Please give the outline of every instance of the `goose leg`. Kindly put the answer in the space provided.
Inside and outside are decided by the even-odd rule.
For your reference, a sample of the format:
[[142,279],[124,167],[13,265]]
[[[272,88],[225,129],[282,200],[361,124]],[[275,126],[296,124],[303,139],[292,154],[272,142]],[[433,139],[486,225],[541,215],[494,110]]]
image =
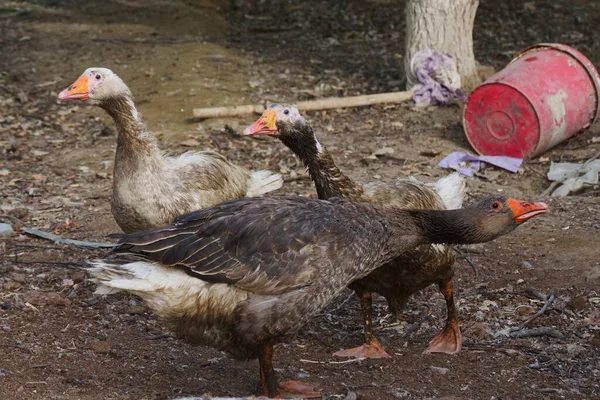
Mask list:
[[453,289],[450,280],[442,281],[439,285],[441,293],[443,294],[446,301],[447,309],[447,322],[445,326],[430,342],[428,347],[423,353],[436,353],[456,354],[461,350],[462,342],[462,338],[457,318],[457,313],[453,297]]
[[260,375],[260,391],[263,396],[274,398],[281,398],[277,385],[277,380],[273,369],[272,360],[273,348],[271,344],[266,344],[264,347],[262,352],[259,357]]
[[321,393],[317,392],[308,384],[301,382],[294,381],[282,382],[278,386],[273,367],[272,360],[273,348],[271,344],[264,345],[263,351],[259,358],[260,372],[260,389],[261,395],[271,398],[322,398]]
[[390,356],[383,348],[381,344],[373,332],[372,323],[372,295],[370,291],[359,289],[355,289],[357,295],[359,296],[364,320],[365,339],[365,343],[361,346],[355,348],[339,351],[333,354],[334,356],[343,357],[366,358],[370,358],[374,359],[381,358],[390,358]]

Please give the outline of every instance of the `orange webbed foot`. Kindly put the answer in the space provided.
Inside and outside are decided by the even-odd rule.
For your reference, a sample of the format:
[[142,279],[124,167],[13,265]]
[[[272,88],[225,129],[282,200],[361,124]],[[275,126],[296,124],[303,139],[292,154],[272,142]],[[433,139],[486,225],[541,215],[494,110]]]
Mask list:
[[431,340],[427,349],[423,352],[424,354],[435,353],[455,354],[461,351],[462,343],[462,338],[457,320],[448,321],[448,322],[444,328]]
[[373,359],[388,358],[392,358],[383,348],[379,341],[375,341],[371,343],[366,343],[361,346],[355,348],[343,350],[337,352],[332,355],[339,357],[344,357],[362,359],[366,358]]
[[282,382],[278,385],[282,398],[297,398],[310,399],[321,398],[322,396],[320,392],[315,391],[313,387],[308,384],[303,382],[293,381],[285,381],[287,382]]

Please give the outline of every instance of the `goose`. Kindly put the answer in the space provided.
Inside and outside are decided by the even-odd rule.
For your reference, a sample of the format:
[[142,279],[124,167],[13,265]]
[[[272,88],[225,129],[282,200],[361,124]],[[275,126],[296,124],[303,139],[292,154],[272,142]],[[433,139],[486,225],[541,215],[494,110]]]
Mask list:
[[[244,134],[251,136],[264,135],[276,137],[301,159],[314,182],[319,199],[327,199],[334,196],[382,205],[392,205],[404,208],[433,209],[460,209],[466,190],[466,183],[459,173],[454,173],[431,184],[422,183],[415,179],[397,179],[387,182],[371,182],[361,185],[344,174],[336,165],[331,155],[319,141],[312,127],[296,108],[288,104],[272,104],[252,125],[245,129]],[[364,344],[355,348],[339,351],[333,354],[342,357],[371,358],[384,358],[389,356],[373,332],[372,321],[372,292],[379,293],[385,297],[393,314],[400,318],[410,296],[432,284],[437,284],[446,301],[447,309],[447,320],[445,326],[431,341],[424,353],[438,352],[451,354],[460,352],[462,341],[453,294],[452,279],[454,272],[455,255],[450,245],[433,244],[421,246],[403,254],[364,278],[351,283],[349,287],[359,296],[362,311],[365,336]]]
[[114,168],[113,190],[111,200],[111,211],[119,227],[127,233],[158,227],[170,223],[176,216],[199,209],[209,207],[234,198],[259,196],[278,189],[282,186],[281,176],[267,171],[251,171],[230,162],[223,156],[213,151],[187,152],[177,156],[164,155],[158,146],[156,138],[147,128],[134,103],[131,91],[119,76],[108,68],[88,68],[75,82],[57,95],[60,100],[79,100],[102,108],[112,117],[118,132]]
[[[546,204],[539,202],[530,203],[495,195],[458,210],[410,210],[334,198],[325,200],[294,196],[260,197],[235,199],[178,217],[169,225],[147,231],[123,235],[109,259],[90,261],[89,272],[97,285],[96,294],[109,294],[124,291],[137,295],[182,338],[192,343],[207,345],[227,352],[236,359],[259,359],[261,394],[271,397],[281,396],[272,364],[273,346],[292,337],[352,282],[365,277],[381,266],[416,246],[431,243],[476,243],[485,242],[510,232],[523,222],[547,211]],[[302,387],[298,381],[281,384],[285,390],[320,395]]]

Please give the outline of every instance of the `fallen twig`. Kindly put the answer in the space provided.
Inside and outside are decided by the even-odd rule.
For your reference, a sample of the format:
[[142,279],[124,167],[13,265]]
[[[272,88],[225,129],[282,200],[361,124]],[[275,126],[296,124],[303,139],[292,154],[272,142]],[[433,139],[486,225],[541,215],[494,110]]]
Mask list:
[[549,336],[557,338],[564,338],[563,334],[555,328],[551,327],[537,327],[537,328],[517,330],[510,332],[510,337],[517,338],[531,337],[542,336]]
[[35,364],[30,366],[31,369],[41,369],[46,368],[51,366],[51,364],[47,363],[43,364]]
[[[346,97],[333,97],[321,99],[296,102],[294,105],[300,111],[322,110],[352,107],[364,106],[383,103],[394,103],[403,102],[412,99],[414,93],[410,91],[394,92]],[[259,114],[265,110],[265,105],[261,104],[246,105],[226,107],[198,108],[193,110],[194,117],[204,119],[218,117],[230,117],[256,113]]]
[[165,339],[174,338],[176,337],[172,334],[168,333],[164,334],[154,334],[149,336],[148,339],[149,340],[158,340]]
[[[513,332],[521,330],[547,311],[548,307],[552,304],[556,297],[555,292],[551,291],[547,297],[543,297],[544,305],[539,311],[524,322],[518,327],[511,328],[511,337]],[[538,292],[532,291],[536,294]]]
[[476,277],[480,276],[479,275],[479,270],[478,268],[473,261],[468,258],[462,251],[455,246],[452,246],[453,250],[469,263],[469,264],[472,268],[474,272]]
[[60,236],[34,228],[27,227],[23,226],[20,230],[30,235],[38,237],[55,242],[68,245],[71,245],[82,248],[89,248],[93,249],[104,248],[112,248],[116,246],[116,244],[112,243],[90,242],[64,238]]
[[319,364],[346,364],[360,361],[366,359],[364,358],[354,358],[349,360],[341,361],[320,361],[304,359],[300,359],[299,361],[304,363]]

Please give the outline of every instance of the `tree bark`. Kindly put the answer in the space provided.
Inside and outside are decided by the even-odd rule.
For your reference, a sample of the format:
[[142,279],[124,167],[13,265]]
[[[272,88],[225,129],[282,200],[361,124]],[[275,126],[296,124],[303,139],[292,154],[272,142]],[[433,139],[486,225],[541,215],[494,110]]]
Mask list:
[[[428,47],[440,53],[449,53],[456,59],[458,70],[461,77],[461,88],[468,93],[481,83],[473,51],[473,26],[479,0],[409,0],[406,9],[406,39],[405,70],[409,76],[411,57],[418,51]],[[407,85],[414,83],[407,80]]]

